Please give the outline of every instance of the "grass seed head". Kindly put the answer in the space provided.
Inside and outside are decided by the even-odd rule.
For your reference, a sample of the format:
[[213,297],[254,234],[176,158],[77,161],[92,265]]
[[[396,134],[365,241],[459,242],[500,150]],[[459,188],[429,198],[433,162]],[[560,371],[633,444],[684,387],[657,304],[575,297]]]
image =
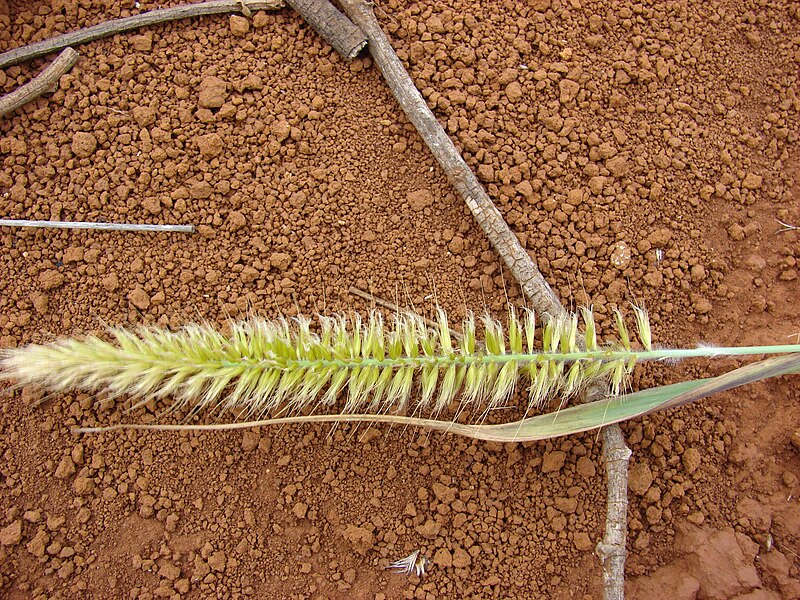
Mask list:
[[[171,410],[228,410],[257,419],[273,413],[298,413],[343,402],[339,409],[343,413],[404,411],[414,398],[415,381],[419,390],[415,410],[439,414],[460,396],[460,410],[470,404],[484,412],[505,405],[515,390],[520,375],[528,376],[529,407],[540,406],[555,394],[572,395],[599,377],[609,380],[615,391],[623,388],[635,361],[635,355],[606,360],[601,356],[594,319],[588,308],[581,311],[586,333],[582,340],[577,315],[546,321],[538,339],[534,312],[510,310],[505,330],[499,321],[485,314],[478,320],[469,312],[461,323],[462,333],[454,344],[447,314],[439,308],[435,325],[429,327],[421,316],[413,313],[397,313],[389,326],[380,314],[320,317],[317,324],[304,317],[249,320],[230,324],[230,334],[224,335],[207,323],[189,325],[175,332],[157,328],[110,329],[111,342],[93,336],[7,350],[0,354],[0,377],[16,381],[19,385],[38,384],[54,391],[73,389],[105,392],[114,397],[129,395],[137,406],[155,398],[172,397]],[[651,347],[650,330],[646,312],[634,306],[638,336],[646,348]],[[619,342],[607,348],[631,348],[630,336],[619,311],[614,311]],[[579,349],[583,343],[593,356]]]

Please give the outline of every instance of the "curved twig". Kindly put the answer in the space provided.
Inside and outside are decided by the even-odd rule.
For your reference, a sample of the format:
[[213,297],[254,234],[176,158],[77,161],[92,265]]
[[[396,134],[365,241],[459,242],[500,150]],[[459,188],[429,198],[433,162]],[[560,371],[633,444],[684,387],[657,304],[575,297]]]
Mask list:
[[68,72],[74,65],[80,56],[72,47],[67,47],[51,64],[29,82],[21,86],[12,92],[0,98],[0,117],[3,117],[54,88],[61,76]]
[[276,10],[284,7],[284,0],[210,0],[208,1],[155,10],[106,22],[76,31],[64,34],[26,46],[10,50],[0,55],[0,69],[52,53],[70,46],[75,46],[146,26],[192,17],[237,12],[248,14],[252,11],[263,10]]

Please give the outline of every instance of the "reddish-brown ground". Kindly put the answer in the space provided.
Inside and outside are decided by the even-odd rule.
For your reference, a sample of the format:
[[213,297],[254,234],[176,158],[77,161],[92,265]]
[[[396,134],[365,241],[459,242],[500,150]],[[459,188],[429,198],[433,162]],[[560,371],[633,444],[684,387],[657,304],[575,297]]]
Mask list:
[[[85,220],[195,224],[196,235],[0,230],[0,346],[10,347],[103,328],[106,324],[175,326],[202,318],[220,324],[229,316],[365,309],[366,303],[346,292],[351,284],[428,312],[437,301],[452,313],[485,307],[501,316],[507,301],[521,303],[519,292],[366,57],[346,64],[289,8],[243,22],[220,16],[170,24],[81,46],[81,59],[56,92],[0,121],[0,215],[9,218]],[[582,0],[407,2],[379,1],[378,17],[428,102],[559,295],[571,307],[590,301],[607,331],[609,309],[636,299],[651,311],[656,341],[663,345],[785,343],[800,334],[798,299],[799,232],[778,233],[776,218],[800,226],[800,12],[796,3],[779,0],[620,3]],[[0,406],[0,586],[8,598],[597,598],[601,572],[592,551],[602,533],[606,485],[596,433],[541,443],[501,446],[389,427],[297,426],[243,433],[113,433],[76,437],[69,427],[120,421],[124,407],[85,395],[60,395],[31,410],[40,392],[3,387]],[[798,598],[800,423],[797,378],[780,378],[623,426],[631,449],[629,590],[638,598]],[[128,13],[132,2],[88,0],[0,0],[0,51]],[[638,374],[634,385],[644,387],[723,371],[737,362],[650,367]],[[382,567],[418,548],[434,562],[424,580],[389,574]],[[41,61],[0,71],[0,91],[9,92],[42,68]],[[152,406],[131,416],[152,420]],[[166,5],[142,1],[140,11]]]

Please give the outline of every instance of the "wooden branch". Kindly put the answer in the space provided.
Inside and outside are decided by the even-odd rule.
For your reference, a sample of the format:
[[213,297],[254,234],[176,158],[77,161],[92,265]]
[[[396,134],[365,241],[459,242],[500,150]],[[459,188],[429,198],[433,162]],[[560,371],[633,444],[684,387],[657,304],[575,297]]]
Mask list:
[[347,60],[353,60],[367,44],[367,39],[363,32],[327,0],[287,0],[288,4],[298,12],[313,28],[320,36],[332,46],[337,53]]
[[30,81],[5,96],[0,97],[0,117],[3,117],[45,93],[52,91],[56,88],[59,79],[72,68],[80,55],[73,49],[67,47],[50,65]]
[[607,480],[607,511],[604,538],[596,545],[596,553],[601,561],[603,573],[605,600],[624,600],[625,564],[627,554],[626,547],[627,530],[628,488],[628,463],[632,453],[626,444],[620,427],[616,424],[602,428],[603,450]]
[[[566,315],[566,311],[539,271],[533,259],[523,248],[423,99],[380,27],[369,5],[363,0],[340,0],[346,14],[367,35],[370,53],[409,120],[413,123],[452,184],[463,198],[475,218],[518,282],[535,309],[546,318]],[[627,526],[627,467],[630,453],[618,424],[603,428],[603,454],[607,471],[608,500],[605,536],[596,549],[604,568],[604,600],[623,600]],[[602,388],[594,388],[587,393],[585,401],[595,401],[607,395],[607,391]]]
[[169,225],[147,224],[106,223],[100,222],[79,222],[22,220],[6,219],[0,219],[0,226],[43,228],[71,229],[117,231],[160,232],[177,232],[190,233],[194,232],[194,226],[190,225]]
[[52,53],[70,46],[75,46],[139,28],[185,18],[235,12],[246,14],[259,10],[277,10],[284,6],[283,0],[209,0],[209,1],[150,11],[140,14],[109,21],[80,30],[64,34],[23,47],[12,49],[0,55],[0,69]]

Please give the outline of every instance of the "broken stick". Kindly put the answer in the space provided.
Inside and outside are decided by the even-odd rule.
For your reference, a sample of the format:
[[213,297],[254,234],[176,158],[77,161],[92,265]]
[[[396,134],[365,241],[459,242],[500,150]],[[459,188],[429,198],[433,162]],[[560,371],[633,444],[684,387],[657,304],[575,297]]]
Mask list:
[[21,86],[12,92],[0,98],[0,117],[3,117],[45,93],[54,90],[61,76],[68,72],[74,65],[80,55],[69,46],[47,67],[29,82]]

